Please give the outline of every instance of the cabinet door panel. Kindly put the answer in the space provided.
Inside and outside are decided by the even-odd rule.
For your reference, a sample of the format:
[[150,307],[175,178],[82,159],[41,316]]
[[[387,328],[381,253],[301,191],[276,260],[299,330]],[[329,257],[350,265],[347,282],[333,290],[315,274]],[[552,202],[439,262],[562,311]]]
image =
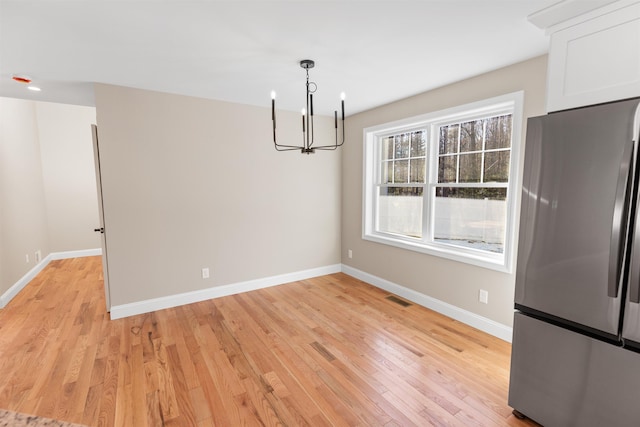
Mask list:
[[553,33],[550,41],[547,107],[548,112],[640,96],[640,2]]

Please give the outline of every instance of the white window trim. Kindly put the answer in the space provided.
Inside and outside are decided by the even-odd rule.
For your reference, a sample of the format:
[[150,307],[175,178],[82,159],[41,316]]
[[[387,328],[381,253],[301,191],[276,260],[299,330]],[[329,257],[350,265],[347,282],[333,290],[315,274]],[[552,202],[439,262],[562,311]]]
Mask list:
[[[520,156],[522,141],[524,91],[519,91],[484,100],[366,128],[363,131],[363,220],[362,239],[437,256],[486,268],[503,272],[512,273],[516,250],[517,227],[518,223],[517,208],[520,199],[521,177],[521,167]],[[492,254],[483,251],[435,243],[427,244],[409,237],[392,235],[375,231],[376,212],[374,207],[378,153],[374,149],[377,138],[426,128],[429,134],[427,157],[429,178],[424,191],[430,191],[434,183],[433,176],[437,171],[437,157],[432,154],[437,148],[438,137],[434,135],[438,125],[452,122],[458,120],[472,120],[475,115],[479,118],[491,114],[500,114],[501,109],[512,114],[512,139],[509,181],[507,188],[507,212],[505,228],[505,245],[503,254]],[[427,201],[428,196],[425,196],[425,209],[429,205],[429,210],[424,217],[426,222],[422,227],[429,227],[435,206]]]

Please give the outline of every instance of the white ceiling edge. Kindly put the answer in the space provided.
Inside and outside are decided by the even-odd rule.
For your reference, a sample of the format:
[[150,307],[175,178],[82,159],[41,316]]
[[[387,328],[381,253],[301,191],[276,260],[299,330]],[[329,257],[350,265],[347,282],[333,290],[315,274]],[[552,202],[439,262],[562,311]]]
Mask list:
[[[638,1],[608,0],[562,0],[554,4],[530,15],[527,17],[528,21],[539,28],[547,30],[564,23],[564,26],[574,25],[569,22],[590,12],[595,11],[609,5],[613,6],[612,11]],[[603,10],[596,12],[599,14],[608,12]]]
[[82,82],[58,81],[54,82],[46,80],[40,80],[32,85],[46,87],[46,90],[39,92],[34,92],[27,89],[28,84],[16,83],[11,80],[11,75],[0,74],[0,97],[22,99],[41,102],[46,102],[95,107],[94,88],[94,83],[88,82]]
[[[558,2],[554,0],[399,0],[211,1],[179,2],[173,1],[115,2],[111,0],[78,1],[74,0],[0,0],[0,96],[84,105],[94,105],[93,82],[269,108],[271,90],[277,91],[276,109],[299,112],[304,100],[304,71],[299,66],[299,59],[310,58],[317,62],[309,77],[320,85],[314,108],[316,113],[331,116],[340,105],[340,92],[346,92],[345,113],[351,115],[548,53],[549,38],[526,19],[531,13]],[[42,91],[35,93],[10,79],[13,74],[27,74]]]

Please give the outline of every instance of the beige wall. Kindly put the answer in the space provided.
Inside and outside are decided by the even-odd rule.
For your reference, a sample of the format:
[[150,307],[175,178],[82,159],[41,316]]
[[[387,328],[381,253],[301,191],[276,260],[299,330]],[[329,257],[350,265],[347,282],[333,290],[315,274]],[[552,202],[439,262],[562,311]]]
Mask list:
[[100,236],[92,230],[99,226],[98,207],[92,142],[90,125],[95,122],[95,108],[91,107],[40,102],[36,104],[36,111],[47,214],[47,226],[51,252],[58,252],[100,248]]
[[[24,275],[35,266],[35,251],[41,250],[43,257],[49,252],[47,232],[45,199],[39,149],[35,103],[31,101],[4,98],[0,98],[0,238],[0,295],[2,295]],[[29,254],[29,263],[24,257]]]
[[[98,217],[92,142],[90,124],[95,122],[95,108],[38,102],[0,97],[0,125],[2,129],[0,143],[0,294],[2,295],[37,265],[35,253],[39,249],[43,258],[52,252],[73,251],[100,248],[100,238],[91,230],[99,224]],[[28,263],[24,255],[29,255]]]
[[[303,155],[297,152],[275,152],[271,139],[271,115],[267,93],[264,108],[99,84],[95,88],[102,174],[104,209],[112,305],[119,305],[340,263],[340,212],[341,152],[321,152],[311,155]],[[301,137],[299,114],[278,112],[278,131],[282,141],[297,143]],[[332,137],[333,118],[319,118],[317,134]],[[211,278],[202,280],[200,272],[203,267],[211,268]]]
[[[371,110],[349,117],[347,138],[349,143],[344,146],[343,157],[342,242],[342,263],[508,326],[512,325],[513,313],[514,275],[495,271],[437,257],[363,240],[362,233],[363,129],[368,127],[485,99],[524,89],[524,116],[528,117],[545,114],[546,55]],[[489,291],[489,304],[478,303],[478,293],[481,288]],[[353,259],[349,259],[346,255],[350,248],[353,252]],[[523,148],[526,122],[522,134]],[[521,149],[521,165],[525,149]]]

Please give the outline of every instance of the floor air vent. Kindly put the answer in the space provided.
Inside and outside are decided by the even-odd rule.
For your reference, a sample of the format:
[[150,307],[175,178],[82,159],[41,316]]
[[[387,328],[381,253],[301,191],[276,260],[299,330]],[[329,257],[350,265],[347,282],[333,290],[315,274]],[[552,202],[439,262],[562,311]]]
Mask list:
[[408,306],[412,305],[412,304],[393,295],[389,295],[391,296],[387,296],[386,299],[391,301],[404,307],[408,307]]

